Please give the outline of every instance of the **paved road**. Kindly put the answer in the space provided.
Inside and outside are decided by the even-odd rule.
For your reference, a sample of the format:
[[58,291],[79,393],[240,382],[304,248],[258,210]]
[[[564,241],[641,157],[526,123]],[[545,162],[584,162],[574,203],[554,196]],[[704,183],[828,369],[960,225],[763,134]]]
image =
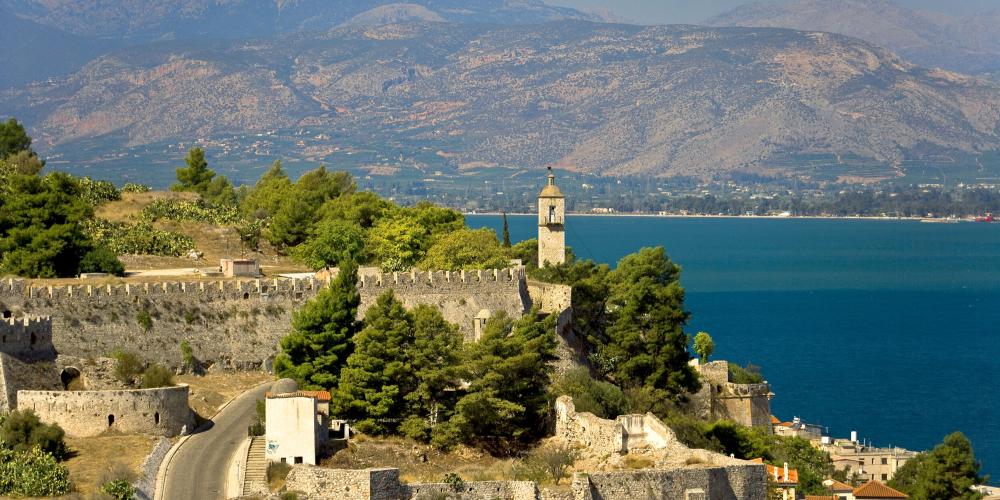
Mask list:
[[202,500],[225,499],[225,486],[229,463],[233,454],[247,437],[247,427],[254,422],[256,401],[263,399],[265,392],[271,387],[269,382],[243,393],[227,406],[210,422],[205,423],[178,448],[170,463],[165,475],[162,500]]

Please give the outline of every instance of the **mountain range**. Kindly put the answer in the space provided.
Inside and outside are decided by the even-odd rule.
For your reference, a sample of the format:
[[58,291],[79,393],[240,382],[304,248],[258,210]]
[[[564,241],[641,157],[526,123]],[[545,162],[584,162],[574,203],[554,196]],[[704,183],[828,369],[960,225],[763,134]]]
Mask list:
[[859,38],[890,49],[920,65],[941,68],[969,74],[1000,74],[1000,6],[993,10],[973,15],[950,15],[945,13],[908,9],[891,0],[798,0],[790,3],[750,3],[705,21],[705,25],[716,26],[779,27],[799,30],[832,32]]
[[[973,155],[1000,149],[1000,89],[992,82],[944,70],[923,68],[878,45],[840,34],[778,28],[642,26],[596,22],[592,15],[528,0],[422,1],[400,4],[355,0],[329,3],[310,0],[158,0],[151,2],[107,0],[84,4],[65,0],[0,0],[0,9],[48,42],[37,50],[54,51],[53,45],[72,45],[81,62],[49,70],[63,72],[32,83],[15,83],[0,91],[0,113],[25,120],[42,152],[118,151],[141,162],[163,153],[165,145],[196,141],[220,143],[241,136],[288,136],[277,156],[327,159],[316,151],[334,151],[350,145],[410,152],[435,151],[434,160],[462,168],[553,165],[571,170],[608,175],[692,175],[705,177],[740,169],[786,169],[787,160],[822,154],[869,159],[886,167],[891,177],[907,159],[955,153]],[[236,155],[226,147],[215,155]]]

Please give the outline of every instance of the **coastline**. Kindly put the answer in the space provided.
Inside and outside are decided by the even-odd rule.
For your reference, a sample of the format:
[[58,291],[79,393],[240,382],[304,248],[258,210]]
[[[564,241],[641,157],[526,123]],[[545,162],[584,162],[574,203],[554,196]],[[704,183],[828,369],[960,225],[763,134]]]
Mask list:
[[[635,217],[658,218],[696,218],[719,219],[771,219],[780,220],[803,219],[846,220],[908,221],[938,223],[977,222],[972,218],[949,219],[945,218],[870,216],[834,216],[812,215],[790,215],[786,216],[774,215],[747,215],[673,214],[621,213],[600,214],[567,212],[567,216],[580,217]],[[503,216],[502,212],[463,212],[463,216]],[[521,213],[507,212],[507,216],[535,216],[535,213]]]

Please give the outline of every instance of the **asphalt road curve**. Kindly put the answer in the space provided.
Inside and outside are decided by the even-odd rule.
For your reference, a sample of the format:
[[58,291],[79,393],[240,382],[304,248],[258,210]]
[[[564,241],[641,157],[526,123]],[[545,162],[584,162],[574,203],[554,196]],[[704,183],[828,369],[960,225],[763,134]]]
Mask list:
[[263,399],[266,391],[270,389],[270,382],[256,387],[240,395],[220,412],[213,420],[205,423],[179,447],[168,466],[165,476],[162,496],[162,500],[202,500],[225,499],[225,485],[230,459],[238,447],[243,443],[247,436],[247,428],[254,422],[256,401]]

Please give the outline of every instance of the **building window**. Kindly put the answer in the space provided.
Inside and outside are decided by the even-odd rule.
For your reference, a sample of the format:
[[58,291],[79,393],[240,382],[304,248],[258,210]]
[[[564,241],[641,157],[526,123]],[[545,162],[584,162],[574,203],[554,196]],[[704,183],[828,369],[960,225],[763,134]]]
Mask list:
[[884,481],[888,480],[887,474],[881,474],[881,480]]
[[549,223],[555,223],[556,215],[555,216],[555,211],[556,207],[554,206],[549,206],[549,213],[548,220],[549,218]]
[[157,411],[155,414],[154,412],[154,425],[159,425],[160,421],[160,415]]
[[108,427],[112,427],[115,421],[115,419],[114,415],[110,415],[110,413],[107,418],[108,423]]
[[888,464],[888,459],[886,458],[882,458],[881,460],[881,464],[886,465]]
[[297,464],[302,464],[303,462],[303,457],[299,456],[301,457],[295,457],[294,459],[294,463]]

